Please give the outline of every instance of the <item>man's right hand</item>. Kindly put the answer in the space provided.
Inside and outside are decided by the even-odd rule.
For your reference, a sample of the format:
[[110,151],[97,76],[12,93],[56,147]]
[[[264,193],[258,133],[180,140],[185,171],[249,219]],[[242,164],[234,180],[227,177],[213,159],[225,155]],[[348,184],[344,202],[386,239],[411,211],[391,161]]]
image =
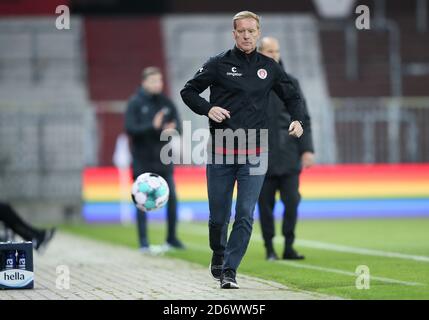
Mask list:
[[160,129],[162,124],[164,115],[164,111],[162,110],[158,112],[155,115],[152,123],[154,128],[158,130],[159,129]]
[[230,112],[227,110],[218,106],[214,106],[209,110],[208,115],[208,117],[214,121],[218,123],[220,123],[226,119],[226,118],[230,118]]
[[290,124],[289,131],[289,135],[290,135],[297,138],[301,137],[301,136],[303,133],[303,129],[301,123],[298,121],[294,121]]

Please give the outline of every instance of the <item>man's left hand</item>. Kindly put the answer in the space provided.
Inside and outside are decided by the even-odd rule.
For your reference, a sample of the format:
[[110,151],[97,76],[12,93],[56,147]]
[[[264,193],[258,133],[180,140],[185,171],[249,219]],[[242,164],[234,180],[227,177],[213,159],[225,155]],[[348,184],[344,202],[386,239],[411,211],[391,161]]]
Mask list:
[[303,129],[300,122],[298,121],[294,121],[290,124],[289,131],[289,135],[299,138],[303,133]]
[[304,152],[301,157],[302,165],[304,169],[305,169],[309,168],[313,166],[315,161],[314,160],[314,153],[312,152]]
[[173,122],[169,122],[167,123],[163,126],[163,130],[167,130],[176,129],[176,124],[173,120]]

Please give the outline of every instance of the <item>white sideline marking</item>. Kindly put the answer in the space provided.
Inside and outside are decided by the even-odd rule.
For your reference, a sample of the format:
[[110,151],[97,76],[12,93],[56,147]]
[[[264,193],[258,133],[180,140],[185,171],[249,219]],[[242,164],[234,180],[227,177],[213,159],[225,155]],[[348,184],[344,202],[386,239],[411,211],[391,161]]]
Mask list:
[[[376,256],[401,259],[408,260],[412,260],[416,261],[429,263],[429,256],[424,256],[407,254],[371,249],[355,247],[335,244],[322,242],[318,241],[301,239],[297,239],[296,244],[303,247],[332,251],[349,253],[356,254]],[[277,243],[283,244],[283,239],[278,236],[274,238],[274,242]],[[256,237],[252,235],[252,241],[264,242],[262,238]],[[204,226],[205,232],[199,231],[194,233],[202,234],[207,235],[208,226]]]
[[[293,267],[307,269],[315,270],[319,271],[339,274],[357,277],[357,275],[353,272],[346,271],[339,269],[329,268],[317,266],[315,265],[303,264],[295,262],[279,260],[275,262],[284,264]],[[420,286],[425,284],[414,282],[410,282],[404,281],[388,278],[370,275],[370,279],[372,280],[376,280],[389,283],[399,284],[411,286]]]
[[[429,257],[425,256],[414,255],[408,254],[378,250],[363,248],[340,245],[310,240],[299,239],[295,242],[300,246],[318,249],[333,251],[350,253],[376,256],[394,258],[424,262],[429,262]],[[281,241],[281,239],[276,239],[276,242]]]
[[[319,271],[339,274],[351,276],[356,278],[358,275],[353,272],[338,269],[322,267],[321,266],[305,264],[291,261],[278,260],[274,263],[281,263],[292,267],[299,268],[315,270]],[[370,275],[370,279],[384,282],[412,286],[421,286],[426,285],[422,283],[403,281],[394,279],[376,276]],[[187,244],[188,247],[199,251],[205,251],[209,250],[209,247],[201,244],[197,244],[191,243],[193,244]]]

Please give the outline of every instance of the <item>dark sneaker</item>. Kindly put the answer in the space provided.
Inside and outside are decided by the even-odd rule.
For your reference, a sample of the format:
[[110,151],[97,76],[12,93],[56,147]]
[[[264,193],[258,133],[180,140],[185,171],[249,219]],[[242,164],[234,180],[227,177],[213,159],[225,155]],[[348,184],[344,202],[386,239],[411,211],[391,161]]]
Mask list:
[[220,285],[221,288],[224,289],[239,289],[239,286],[236,281],[236,275],[234,271],[229,269],[227,270],[221,274]]
[[140,248],[142,249],[147,248],[148,250],[149,246],[150,246],[148,241],[147,238],[142,238],[138,241],[140,241]]
[[33,245],[36,250],[40,253],[42,253],[46,250],[47,244],[51,241],[55,234],[56,230],[55,228],[51,228],[53,229],[45,230],[43,233],[42,237],[33,241]]
[[270,261],[274,261],[279,260],[279,259],[275,251],[273,250],[269,251],[267,251],[266,256],[266,260]]
[[212,257],[211,262],[209,266],[209,269],[212,276],[215,280],[219,281],[221,277],[223,262],[223,256],[218,256],[213,254]]
[[299,254],[293,249],[289,249],[291,250],[286,250],[283,254],[283,259],[288,260],[301,260],[305,259],[305,256]]
[[171,248],[178,249],[182,249],[182,250],[186,248],[181,241],[176,238],[175,239],[169,240],[167,240],[166,244]]

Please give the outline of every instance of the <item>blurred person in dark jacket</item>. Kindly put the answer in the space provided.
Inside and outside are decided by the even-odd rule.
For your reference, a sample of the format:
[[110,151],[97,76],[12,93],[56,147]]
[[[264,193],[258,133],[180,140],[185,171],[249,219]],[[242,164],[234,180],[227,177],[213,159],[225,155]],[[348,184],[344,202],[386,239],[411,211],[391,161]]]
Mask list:
[[40,250],[45,247],[50,241],[53,237],[55,233],[55,228],[49,229],[39,229],[32,226],[23,220],[18,214],[8,203],[0,202],[0,222],[4,223],[5,227],[11,230],[22,238],[26,241],[30,241],[33,243],[33,247],[37,250]]
[[[162,93],[163,89],[163,77],[160,69],[156,67],[148,67],[143,70],[141,86],[133,96],[129,99],[125,117],[125,129],[130,138],[130,144],[133,161],[132,163],[133,175],[134,180],[140,175],[146,172],[150,172],[158,174],[164,178],[168,184],[170,191],[167,206],[167,234],[166,243],[167,247],[171,247],[183,250],[184,246],[177,236],[176,232],[177,218],[177,203],[173,173],[173,163],[167,164],[162,163],[160,157],[161,150],[169,141],[160,141],[160,135],[163,130],[174,129],[181,133],[180,120],[176,108],[171,100]],[[137,214],[137,221],[140,246],[141,252],[146,252],[150,251],[149,243],[147,235],[147,214],[139,210]]]
[[[280,190],[280,198],[285,207],[282,224],[282,232],[285,239],[282,259],[304,259],[304,257],[295,251],[293,247],[298,212],[297,211],[300,200],[299,185],[299,178],[302,168],[310,168],[314,163],[314,150],[311,131],[311,123],[310,118],[303,94],[300,88],[298,80],[289,74],[290,79],[298,89],[304,102],[304,133],[300,139],[295,139],[288,134],[288,129],[291,119],[280,98],[272,91],[269,98],[268,110],[269,146],[268,169],[258,202],[262,232],[268,260],[278,260],[273,244],[273,240],[275,233],[274,213],[275,197],[276,191]],[[265,37],[260,41],[259,52],[273,59],[283,67],[280,57],[280,49],[278,40],[271,37]]]

